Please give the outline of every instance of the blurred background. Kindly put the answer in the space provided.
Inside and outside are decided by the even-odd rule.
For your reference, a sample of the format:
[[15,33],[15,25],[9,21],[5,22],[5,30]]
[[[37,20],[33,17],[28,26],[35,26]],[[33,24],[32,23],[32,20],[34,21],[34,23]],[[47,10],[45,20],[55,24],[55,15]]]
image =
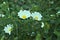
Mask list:
[[[60,0],[0,0],[0,14],[3,14],[5,15],[5,17],[1,17],[1,15],[0,16],[0,40],[60,40]],[[36,11],[41,13],[43,17],[42,20],[43,21],[37,21],[30,19],[23,20],[21,19],[17,16],[19,11],[21,10],[30,10],[30,12],[35,12]],[[13,24],[14,25],[13,32],[12,30],[11,35],[9,35],[3,32],[5,31],[3,30],[4,28],[7,24]],[[41,26],[41,22],[44,22],[44,26],[42,29]]]

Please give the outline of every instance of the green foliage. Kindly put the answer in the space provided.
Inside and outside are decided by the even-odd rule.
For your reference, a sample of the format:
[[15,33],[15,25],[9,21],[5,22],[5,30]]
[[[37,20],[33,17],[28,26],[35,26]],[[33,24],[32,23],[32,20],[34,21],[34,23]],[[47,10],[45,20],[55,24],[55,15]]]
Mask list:
[[[6,16],[2,18],[1,16],[0,18],[0,40],[60,40],[60,12],[58,15],[57,13],[60,9],[60,0],[0,0],[0,14],[4,14]],[[24,10],[30,10],[32,12],[36,11],[41,13],[43,17],[41,21],[36,21],[31,18],[23,20],[18,17],[18,13],[21,9]],[[13,32],[12,30],[11,35],[6,34],[3,29],[4,29],[4,27],[8,24],[13,24],[14,25]],[[41,22],[44,22],[44,26],[42,29],[41,26]],[[50,16],[53,15],[55,16]],[[32,33],[33,32],[35,33]]]

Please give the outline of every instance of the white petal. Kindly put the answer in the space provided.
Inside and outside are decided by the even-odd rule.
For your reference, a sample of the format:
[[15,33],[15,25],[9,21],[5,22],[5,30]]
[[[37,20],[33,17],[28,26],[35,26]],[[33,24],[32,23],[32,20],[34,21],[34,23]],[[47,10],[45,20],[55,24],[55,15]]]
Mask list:
[[42,22],[41,28],[45,27],[44,26],[44,23]]
[[12,32],[9,32],[9,36],[11,33]]

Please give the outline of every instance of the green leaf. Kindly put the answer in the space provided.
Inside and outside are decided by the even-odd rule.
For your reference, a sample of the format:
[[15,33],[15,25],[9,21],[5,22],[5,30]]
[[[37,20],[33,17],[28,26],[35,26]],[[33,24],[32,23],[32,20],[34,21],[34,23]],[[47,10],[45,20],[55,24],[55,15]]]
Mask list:
[[39,33],[37,33],[36,38],[36,40],[41,40],[41,34]]

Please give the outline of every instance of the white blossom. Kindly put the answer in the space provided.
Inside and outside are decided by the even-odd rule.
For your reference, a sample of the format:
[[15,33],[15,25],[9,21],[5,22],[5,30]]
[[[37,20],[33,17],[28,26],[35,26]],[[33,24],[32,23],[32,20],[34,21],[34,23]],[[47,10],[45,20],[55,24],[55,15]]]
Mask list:
[[31,15],[30,11],[24,10],[20,10],[18,13],[19,18],[24,19],[29,18]]
[[13,26],[14,25],[9,24],[8,25],[4,27],[5,34],[6,33],[8,33],[10,36]]
[[32,18],[35,20],[36,20],[40,21],[42,17],[42,16],[39,12],[35,12],[31,14]]

